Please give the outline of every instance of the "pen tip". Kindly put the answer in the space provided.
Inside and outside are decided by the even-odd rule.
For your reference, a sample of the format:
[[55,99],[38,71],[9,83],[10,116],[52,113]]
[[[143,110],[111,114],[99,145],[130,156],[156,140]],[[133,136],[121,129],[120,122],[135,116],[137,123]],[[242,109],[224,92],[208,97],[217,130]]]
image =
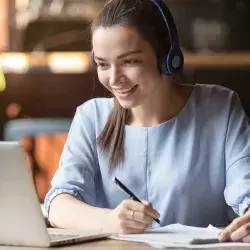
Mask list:
[[162,226],[160,220],[158,219],[156,219],[156,222],[161,226]]

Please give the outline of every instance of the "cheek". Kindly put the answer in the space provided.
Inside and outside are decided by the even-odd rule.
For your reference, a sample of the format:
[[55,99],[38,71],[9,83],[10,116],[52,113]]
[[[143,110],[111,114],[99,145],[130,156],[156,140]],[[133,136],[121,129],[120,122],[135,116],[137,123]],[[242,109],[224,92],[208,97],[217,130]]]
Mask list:
[[147,86],[150,82],[154,81],[155,77],[155,72],[150,68],[138,68],[136,69],[131,69],[131,70],[128,74],[128,76],[132,82],[136,83],[143,87],[143,86]]
[[141,67],[137,67],[133,68],[134,67],[127,69],[125,74],[126,76],[131,82],[139,84],[145,79],[146,71]]
[[98,78],[101,84],[110,91],[111,91],[111,89],[109,85],[109,79],[108,75],[102,72],[98,72]]
[[157,75],[158,73],[157,67],[153,67],[155,66],[151,63],[143,62],[136,67],[132,67],[129,71],[130,76],[134,78],[138,78],[142,80],[144,80],[150,78],[155,77],[156,73]]

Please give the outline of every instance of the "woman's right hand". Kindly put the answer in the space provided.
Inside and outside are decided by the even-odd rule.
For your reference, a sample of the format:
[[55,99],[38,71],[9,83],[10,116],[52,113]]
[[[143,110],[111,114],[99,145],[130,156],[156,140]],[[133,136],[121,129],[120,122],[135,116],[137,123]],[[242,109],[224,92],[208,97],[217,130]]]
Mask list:
[[154,220],[154,219],[158,219],[160,215],[157,211],[153,209],[151,203],[146,201],[142,201],[143,203],[131,200],[125,200],[114,209],[112,211],[111,209],[108,218],[109,227],[113,233],[130,234],[143,233],[147,228]]

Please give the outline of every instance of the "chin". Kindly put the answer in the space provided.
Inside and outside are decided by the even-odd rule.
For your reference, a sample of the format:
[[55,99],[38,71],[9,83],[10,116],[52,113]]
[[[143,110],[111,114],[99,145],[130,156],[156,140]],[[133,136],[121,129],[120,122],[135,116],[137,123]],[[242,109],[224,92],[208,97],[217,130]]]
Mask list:
[[135,101],[127,101],[118,99],[119,104],[124,108],[127,109],[132,109],[137,107],[138,105],[139,107],[139,103]]

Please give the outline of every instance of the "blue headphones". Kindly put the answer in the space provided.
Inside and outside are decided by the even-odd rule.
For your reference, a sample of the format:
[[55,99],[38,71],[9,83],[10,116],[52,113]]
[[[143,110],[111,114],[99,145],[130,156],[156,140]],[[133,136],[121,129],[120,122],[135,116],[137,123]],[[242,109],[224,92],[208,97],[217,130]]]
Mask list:
[[[166,24],[168,29],[170,41],[170,49],[168,53],[168,54],[163,56],[161,64],[159,64],[161,72],[165,75],[172,76],[174,73],[182,70],[184,63],[184,57],[182,52],[180,48],[178,34],[176,26],[172,15],[170,11],[167,7],[162,1],[163,0],[151,0],[154,5],[159,9]],[[91,54],[92,60],[95,66],[96,64],[94,60],[94,52],[93,50]]]

